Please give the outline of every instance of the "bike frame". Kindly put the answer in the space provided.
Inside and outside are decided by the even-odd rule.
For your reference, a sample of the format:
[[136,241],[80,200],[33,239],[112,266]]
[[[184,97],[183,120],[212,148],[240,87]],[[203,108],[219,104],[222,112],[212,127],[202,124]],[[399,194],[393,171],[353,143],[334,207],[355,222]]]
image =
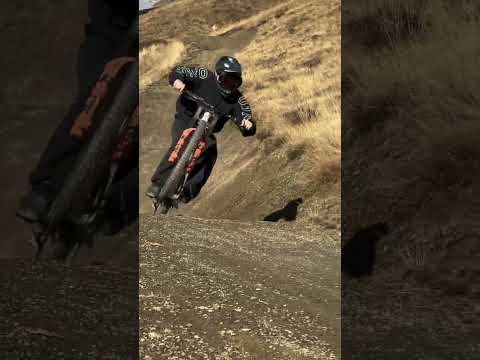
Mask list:
[[[186,171],[187,165],[191,163],[194,153],[200,141],[206,139],[212,134],[219,117],[214,106],[209,104],[206,100],[195,94],[190,91],[184,91],[183,95],[189,99],[197,103],[198,107],[193,117],[196,124],[195,131],[180,158],[176,160],[176,163],[154,202],[154,213],[156,213],[160,205],[169,200],[178,200],[185,184],[188,180],[189,173]],[[162,212],[167,213],[169,209],[167,205]]]

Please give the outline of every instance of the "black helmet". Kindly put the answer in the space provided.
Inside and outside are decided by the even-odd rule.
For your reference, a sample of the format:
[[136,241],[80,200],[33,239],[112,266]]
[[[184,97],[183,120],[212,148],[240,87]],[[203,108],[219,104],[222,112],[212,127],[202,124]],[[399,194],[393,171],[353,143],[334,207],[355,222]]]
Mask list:
[[231,94],[241,86],[242,82],[242,69],[240,64],[237,59],[227,56],[222,56],[217,62],[215,66],[215,71],[216,75],[217,83],[222,94],[226,96]]

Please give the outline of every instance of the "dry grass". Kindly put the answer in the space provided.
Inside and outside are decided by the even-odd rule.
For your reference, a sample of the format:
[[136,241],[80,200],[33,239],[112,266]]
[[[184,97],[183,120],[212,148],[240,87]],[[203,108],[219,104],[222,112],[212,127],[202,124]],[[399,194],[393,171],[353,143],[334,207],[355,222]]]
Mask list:
[[[474,10],[465,6],[468,1],[437,0],[412,2],[400,0],[380,0],[367,2],[348,2],[344,8],[342,40],[349,44],[342,51],[342,132],[342,173],[352,175],[342,177],[342,234],[380,220],[389,223],[393,233],[380,243],[374,276],[364,281],[348,283],[343,287],[348,298],[341,317],[346,329],[378,318],[375,331],[389,331],[395,322],[402,324],[398,329],[407,330],[413,328],[404,325],[407,317],[420,328],[424,325],[429,333],[458,333],[461,339],[470,339],[470,324],[478,324],[478,314],[464,314],[478,296],[470,292],[480,269],[478,259],[478,231],[476,227],[480,207],[478,181],[480,174],[480,153],[474,139],[479,130],[480,45],[477,37],[479,23]],[[473,358],[474,340],[466,347],[462,344],[457,351],[461,358]],[[365,329],[359,327],[348,336],[362,339]],[[447,339],[439,339],[438,346],[456,346]],[[423,346],[422,338],[412,346]],[[474,229],[475,235],[464,234]],[[390,326],[383,330],[382,322]],[[351,302],[354,289],[356,299]],[[377,358],[390,358],[386,354]]]
[[267,129],[271,129],[273,133],[281,138],[285,138],[288,144],[294,146],[307,145],[310,151],[311,159],[318,165],[334,162],[339,164],[340,158],[340,104],[337,97],[330,93],[318,93],[317,85],[321,82],[320,71],[317,71],[290,79],[277,87],[272,87],[269,92],[272,98],[289,100],[271,109],[264,111],[263,124]]
[[374,54],[345,64],[347,69],[345,76],[353,88],[344,99],[349,116],[347,118],[346,139],[349,143],[366,131],[367,133],[378,124],[384,126],[386,131],[396,131],[405,128],[403,134],[409,135],[415,132],[416,147],[432,160],[439,154],[450,169],[453,165],[449,158],[441,148],[432,153],[432,146],[449,146],[452,155],[456,154],[459,143],[451,140],[457,135],[463,146],[470,144],[472,153],[477,153],[473,138],[467,135],[480,128],[474,120],[480,115],[477,104],[480,100],[480,75],[477,70],[480,64],[480,45],[476,40],[478,22],[466,22],[457,17],[455,28],[441,22],[449,12],[447,7],[439,7],[437,2],[431,2],[427,10],[421,10],[422,15],[427,16],[421,22],[431,24],[424,39],[418,39],[414,36],[395,43],[394,48],[381,52],[381,57]]
[[326,229],[331,230],[340,230],[340,224],[341,210],[339,204],[340,184],[338,184],[338,188],[331,192],[331,196],[330,197],[310,199],[309,203],[305,204],[305,208],[303,210],[305,218],[300,220],[308,223],[312,223],[321,226]]
[[235,24],[218,29],[216,33],[220,34],[242,28],[257,28],[258,34],[254,41],[238,55],[246,70],[245,80],[246,88],[246,95],[252,103],[262,131],[281,139],[291,147],[305,149],[308,161],[319,167],[335,164],[340,168],[340,59],[339,55],[340,39],[339,21],[340,9],[338,1],[303,1],[293,0]]
[[406,246],[399,251],[399,255],[404,265],[407,269],[414,270],[424,270],[427,265],[432,262],[438,250],[433,247],[425,242],[417,242],[413,244]]
[[142,49],[141,50],[139,55],[140,69],[140,91],[145,91],[148,86],[158,81],[169,71],[171,67],[179,61],[185,49],[183,43],[176,41],[159,44],[154,44]]
[[[473,224],[472,214],[478,211],[478,202],[470,194],[476,191],[474,179],[480,175],[479,150],[474,137],[480,130],[479,119],[480,85],[480,44],[478,40],[479,8],[466,1],[454,2],[448,0],[409,2],[387,0],[370,2],[371,6],[352,10],[344,21],[347,29],[367,29],[367,25],[374,23],[389,23],[376,28],[388,42],[377,42],[373,48],[365,40],[365,33],[350,31],[343,33],[351,47],[343,63],[345,87],[343,97],[344,131],[342,139],[344,144],[342,156],[346,172],[361,171],[361,176],[346,181],[344,199],[352,204],[351,209],[345,208],[342,216],[350,227],[360,226],[382,217],[395,228],[404,225],[424,241],[422,245],[410,244],[410,240],[399,238],[405,244],[404,265],[416,267],[436,261],[429,250],[439,239],[413,224],[420,218],[443,229],[451,221],[461,222],[466,229]],[[389,15],[388,20],[377,18],[381,13]],[[460,263],[464,253],[459,250],[456,254]],[[358,209],[368,203],[372,211]]]
[[393,46],[398,42],[408,38],[413,38],[421,34],[426,29],[426,14],[428,6],[428,0],[406,0],[402,1],[394,0],[367,0],[360,6],[353,8],[353,12],[347,13],[347,16],[354,20],[346,23],[346,31],[358,32],[357,36],[363,35],[362,43],[370,47]]

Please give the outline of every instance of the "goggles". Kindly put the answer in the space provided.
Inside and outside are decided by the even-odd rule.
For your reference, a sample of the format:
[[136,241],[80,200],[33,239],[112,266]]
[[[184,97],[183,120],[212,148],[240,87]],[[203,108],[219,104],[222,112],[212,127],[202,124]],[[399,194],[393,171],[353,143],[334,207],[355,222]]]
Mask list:
[[218,74],[217,72],[217,80],[222,88],[228,91],[236,90],[237,89],[241,86],[242,82],[242,78],[238,74],[222,73]]

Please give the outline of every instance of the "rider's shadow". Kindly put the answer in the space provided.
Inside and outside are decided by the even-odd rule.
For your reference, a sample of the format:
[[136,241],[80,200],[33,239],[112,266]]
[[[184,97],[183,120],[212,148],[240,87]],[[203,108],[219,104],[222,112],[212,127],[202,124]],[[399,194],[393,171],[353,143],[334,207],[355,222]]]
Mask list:
[[377,243],[383,236],[387,235],[390,231],[389,227],[386,223],[380,222],[362,229],[355,234],[341,249],[341,270],[353,277],[360,277],[372,275],[376,260],[376,251]]
[[293,200],[292,200],[285,205],[285,207],[270,214],[264,217],[263,221],[273,222],[277,222],[283,220],[291,222],[296,220],[298,212],[298,206],[303,203],[303,198],[298,198]]

